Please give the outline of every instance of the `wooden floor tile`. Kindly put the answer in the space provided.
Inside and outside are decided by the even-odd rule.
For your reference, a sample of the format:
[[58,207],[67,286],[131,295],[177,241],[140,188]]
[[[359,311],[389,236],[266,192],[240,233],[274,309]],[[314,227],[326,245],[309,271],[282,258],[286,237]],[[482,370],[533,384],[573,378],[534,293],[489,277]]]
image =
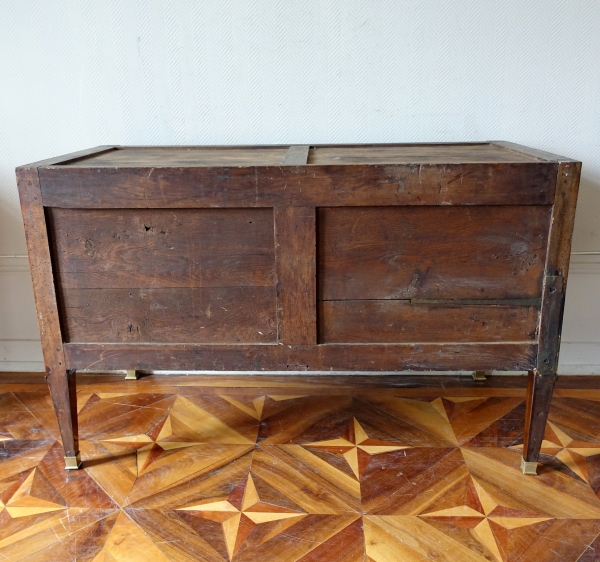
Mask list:
[[359,377],[150,377],[124,382],[121,377],[80,376],[77,384],[83,469],[65,472],[62,446],[48,393],[32,374],[30,385],[0,378],[0,560],[165,561],[169,560],[326,562],[415,561],[570,562],[600,560],[600,387],[578,387],[571,381],[558,387],[547,425],[537,477],[523,476],[519,466],[523,442],[524,378],[477,384],[465,378],[449,378],[443,389],[436,377],[405,378]]

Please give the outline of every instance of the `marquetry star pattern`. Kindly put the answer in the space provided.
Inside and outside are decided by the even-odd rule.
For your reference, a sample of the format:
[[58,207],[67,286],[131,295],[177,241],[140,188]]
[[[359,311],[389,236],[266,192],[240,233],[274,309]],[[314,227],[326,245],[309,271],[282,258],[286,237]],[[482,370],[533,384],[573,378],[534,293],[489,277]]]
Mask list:
[[[548,422],[545,434],[545,438],[542,443],[540,454],[553,456],[588,484],[590,481],[587,462],[587,458],[596,455],[600,455],[600,443],[596,442],[591,442],[574,439],[552,422]],[[523,445],[519,444],[514,447],[516,449],[522,449]]]
[[410,448],[390,441],[371,439],[355,417],[350,423],[348,430],[345,435],[334,439],[314,442],[305,444],[304,446],[325,450],[331,453],[343,456],[352,470],[357,479],[361,479],[360,478],[368,461],[370,456]]
[[5,509],[12,519],[67,509],[67,505],[64,499],[52,485],[38,468],[34,468],[17,481],[5,481],[0,484],[0,510]]
[[422,397],[396,396],[386,389],[367,395],[311,395],[309,388],[293,386],[291,394],[226,389],[200,393],[186,387],[161,393],[82,393],[82,470],[65,473],[62,447],[47,427],[53,415],[51,403],[25,391],[17,399],[6,395],[0,405],[0,558],[9,560],[82,558],[119,560],[148,559],[278,560],[283,553],[291,560],[345,560],[442,559],[451,553],[452,559],[469,561],[558,560],[566,562],[595,559],[600,541],[600,421],[600,404],[577,398],[557,399],[545,435],[538,477],[523,477],[519,467],[523,399],[494,390],[493,396]]
[[229,496],[223,497],[210,498],[201,502],[179,508],[175,511],[192,512],[198,517],[222,524],[221,525],[224,539],[229,558],[231,561],[243,545],[255,526],[269,523],[286,521],[286,524],[278,526],[270,538],[282,532],[306,516],[306,513],[270,503],[261,500],[252,476],[250,473],[245,481],[237,486]]
[[106,443],[111,443],[122,446],[135,449],[137,456],[137,475],[140,476],[149,470],[152,464],[166,451],[196,446],[202,444],[201,442],[191,441],[173,432],[172,416],[168,415],[165,419],[148,433],[105,440]]
[[499,562],[505,561],[500,551],[499,544],[495,537],[494,529],[502,528],[508,531],[550,520],[552,517],[536,517],[507,505],[505,501],[486,489],[479,480],[472,476],[468,476],[465,483],[475,494],[467,494],[465,504],[444,509],[424,512],[418,516],[424,520],[443,527],[447,525],[449,529],[460,527],[469,529],[472,536]]

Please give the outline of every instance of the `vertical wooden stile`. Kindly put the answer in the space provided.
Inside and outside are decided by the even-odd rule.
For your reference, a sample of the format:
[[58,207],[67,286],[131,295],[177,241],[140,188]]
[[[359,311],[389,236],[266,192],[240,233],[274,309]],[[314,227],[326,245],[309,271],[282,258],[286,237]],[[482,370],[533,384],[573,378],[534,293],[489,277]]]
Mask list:
[[63,345],[57,305],[46,222],[39,181],[37,167],[22,167],[17,170],[17,176],[35,299],[46,373],[57,416],[66,457],[75,457],[79,454],[76,409],[72,408],[75,395],[75,372],[67,372],[63,350]]
[[278,342],[282,344],[300,344],[313,345],[317,343],[316,305],[316,213],[314,207],[276,207],[274,211],[275,231],[275,249],[277,280],[277,308]]

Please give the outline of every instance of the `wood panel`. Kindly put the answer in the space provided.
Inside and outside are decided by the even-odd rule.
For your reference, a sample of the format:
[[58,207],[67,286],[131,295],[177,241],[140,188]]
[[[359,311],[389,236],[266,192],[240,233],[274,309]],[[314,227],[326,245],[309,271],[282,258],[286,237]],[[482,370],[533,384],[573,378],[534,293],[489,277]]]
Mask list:
[[68,367],[79,369],[121,369],[124,364],[136,369],[211,370],[335,371],[456,370],[529,370],[536,364],[537,344],[513,343],[437,344],[369,344],[341,345],[335,344],[314,346],[310,345],[211,345],[176,344],[166,345],[104,344],[70,343],[65,345]]
[[230,207],[409,205],[530,205],[551,204],[554,198],[557,164],[552,162],[519,162],[470,164],[436,163],[410,164],[296,166],[202,167],[106,167],[90,168],[59,166],[43,168],[39,170],[44,205],[77,208],[163,208]]
[[325,301],[319,303],[319,335],[320,343],[469,342],[534,341],[538,319],[538,308],[522,306],[498,306],[492,305],[476,306],[462,305],[412,304],[408,301],[392,300],[364,300],[360,301]]
[[318,214],[319,234],[319,299],[324,300],[431,298],[521,298],[541,296],[541,291],[551,208],[546,206],[500,207],[441,207],[320,209]]
[[120,288],[270,286],[275,286],[273,216],[272,209],[185,209],[173,211],[120,209],[116,210],[79,210],[55,208],[48,210],[56,270],[62,286],[66,288]]
[[238,166],[277,165],[282,163],[288,151],[288,147],[231,147],[120,147],[113,151],[87,157],[66,163],[70,167],[109,167],[122,166],[131,167],[144,166],[153,167],[176,166]]
[[276,260],[277,268],[277,297],[278,341],[284,344],[316,344],[316,215],[315,208],[289,207],[275,209]]
[[541,160],[533,156],[486,143],[482,144],[447,145],[399,145],[377,146],[335,146],[310,148],[308,163],[313,165],[340,164],[374,164],[423,163],[434,162],[457,163],[506,162],[535,162]]
[[77,342],[158,342],[263,343],[276,341],[275,312],[275,292],[273,288],[261,287],[228,287],[222,288],[108,289],[63,289],[61,313],[66,329],[66,341]]

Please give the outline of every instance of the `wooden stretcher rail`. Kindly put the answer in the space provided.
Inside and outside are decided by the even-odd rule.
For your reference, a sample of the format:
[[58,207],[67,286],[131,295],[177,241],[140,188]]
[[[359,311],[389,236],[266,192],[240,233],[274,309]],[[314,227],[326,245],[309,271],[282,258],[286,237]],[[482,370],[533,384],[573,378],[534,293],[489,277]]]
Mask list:
[[70,343],[64,345],[66,360],[69,368],[82,370],[144,369],[194,370],[200,368],[210,370],[264,370],[287,371],[292,370],[343,371],[443,370],[528,370],[534,368],[537,354],[537,344],[530,342],[504,342],[495,344],[485,343],[466,344],[446,343],[333,345],[213,345],[175,344],[162,345],[148,344],[90,344]]
[[291,166],[221,167],[146,167],[96,168],[46,167],[39,170],[43,204],[48,206],[75,208],[204,208],[227,207],[444,205],[544,205],[553,203],[557,168],[556,162],[483,163],[466,166],[461,164]]

